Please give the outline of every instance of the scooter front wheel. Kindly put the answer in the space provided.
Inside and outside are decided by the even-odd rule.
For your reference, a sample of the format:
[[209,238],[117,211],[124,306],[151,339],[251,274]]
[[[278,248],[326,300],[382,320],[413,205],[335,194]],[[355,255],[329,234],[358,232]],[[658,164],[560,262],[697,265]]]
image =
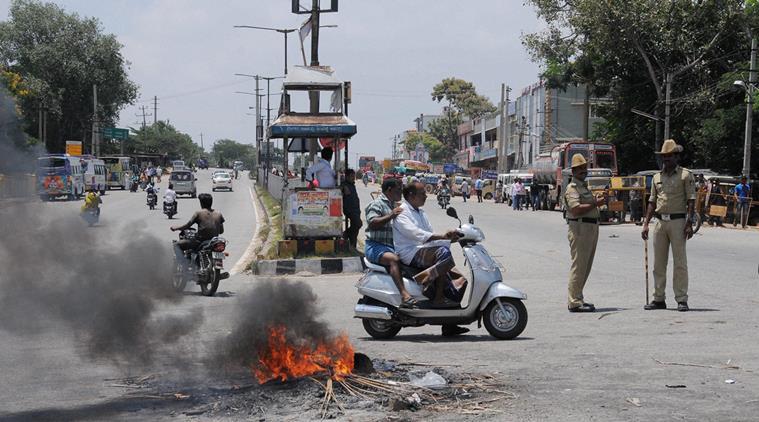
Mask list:
[[499,305],[497,298],[490,302],[483,313],[483,320],[485,327],[490,334],[498,339],[507,340],[513,339],[521,334],[526,326],[528,317],[526,308],[521,300],[510,298],[499,298],[501,305]]
[[393,322],[375,319],[363,319],[362,322],[365,330],[373,339],[388,339],[392,338],[400,332],[401,326]]

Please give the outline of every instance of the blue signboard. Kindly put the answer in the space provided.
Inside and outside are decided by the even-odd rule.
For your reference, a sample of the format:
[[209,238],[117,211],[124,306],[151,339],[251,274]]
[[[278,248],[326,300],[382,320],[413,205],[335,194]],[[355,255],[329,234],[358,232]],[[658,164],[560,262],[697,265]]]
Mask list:
[[351,136],[357,133],[357,129],[355,125],[284,125],[275,124],[270,127],[270,134],[272,138],[293,137],[328,137],[332,136],[347,137]]
[[443,170],[445,174],[455,174],[458,166],[454,163],[447,163],[443,165]]
[[496,180],[497,178],[497,171],[493,170],[482,170],[481,178],[485,179]]

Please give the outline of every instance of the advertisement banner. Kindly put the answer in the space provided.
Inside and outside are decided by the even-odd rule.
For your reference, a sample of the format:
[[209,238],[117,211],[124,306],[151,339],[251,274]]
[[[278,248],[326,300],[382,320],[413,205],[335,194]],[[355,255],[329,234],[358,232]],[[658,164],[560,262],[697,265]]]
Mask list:
[[289,238],[313,238],[339,236],[342,232],[342,195],[340,189],[318,189],[316,190],[303,190],[291,191],[288,197],[287,212],[285,220],[285,236]]

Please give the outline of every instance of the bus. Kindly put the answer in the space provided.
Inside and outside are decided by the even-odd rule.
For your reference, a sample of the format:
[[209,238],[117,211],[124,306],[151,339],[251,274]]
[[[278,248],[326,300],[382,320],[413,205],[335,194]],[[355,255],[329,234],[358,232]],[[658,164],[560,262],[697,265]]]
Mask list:
[[74,200],[82,196],[85,192],[85,187],[84,174],[81,163],[80,158],[66,154],[50,154],[38,157],[36,173],[37,183],[37,192],[40,198],[45,201],[64,196],[70,200]]
[[106,178],[106,173],[107,173],[104,161],[95,157],[90,155],[80,157],[81,166],[84,174],[85,189],[87,190],[93,189],[104,195],[107,187]]
[[131,161],[130,157],[121,157],[116,156],[112,157],[103,157],[102,159],[105,164],[107,172],[106,182],[108,189],[120,188],[124,191],[129,184],[129,180],[131,176],[130,165],[131,165]]

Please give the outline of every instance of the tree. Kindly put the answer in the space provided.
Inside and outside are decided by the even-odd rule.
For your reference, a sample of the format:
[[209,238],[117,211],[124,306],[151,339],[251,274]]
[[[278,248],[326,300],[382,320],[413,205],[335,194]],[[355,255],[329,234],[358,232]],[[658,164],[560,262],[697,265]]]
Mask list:
[[[653,151],[659,147],[663,137],[662,129],[665,110],[667,80],[671,82],[671,136],[686,145],[686,152],[693,154],[689,144],[704,119],[712,116],[723,100],[735,101],[735,93],[719,84],[721,76],[736,69],[738,64],[745,61],[749,52],[748,41],[756,23],[755,0],[695,1],[652,2],[647,0],[607,1],[581,0],[529,0],[548,27],[545,31],[525,37],[524,41],[534,58],[543,64],[549,76],[555,70],[568,70],[571,76],[584,73],[571,69],[575,65],[586,66],[594,87],[605,91],[616,103],[601,109],[606,122],[597,129],[610,141],[618,146],[621,168],[631,171],[655,166]],[[654,114],[657,120],[653,123],[633,114],[632,108]]]
[[477,94],[475,87],[472,83],[452,77],[443,80],[433,87],[431,95],[433,100],[439,103],[444,100],[448,102],[449,106],[455,108],[458,112],[462,113],[472,119],[478,118],[496,111],[496,107],[492,104],[488,98]]
[[155,124],[138,129],[130,128],[134,134],[130,134],[129,140],[125,143],[125,151],[128,153],[139,154],[143,153],[154,154],[160,154],[172,159],[182,159],[187,162],[193,162],[200,158],[202,152],[200,147],[194,143],[189,135],[179,132],[169,123],[162,121],[155,122]]
[[425,132],[417,133],[419,132],[413,132],[408,134],[404,141],[406,150],[410,151],[415,149],[420,142],[423,145],[429,154],[429,158],[431,162],[443,162],[448,158],[446,155],[446,150],[443,143],[429,133]]
[[136,99],[138,88],[127,76],[128,63],[121,54],[122,46],[113,34],[104,34],[100,22],[94,18],[83,18],[76,14],[67,13],[57,5],[31,0],[13,0],[10,9],[10,20],[0,23],[0,65],[6,73],[6,87],[11,85],[8,75],[18,75],[21,79],[14,82],[18,89],[11,89],[15,93],[27,131],[37,135],[39,109],[47,110],[47,149],[52,152],[64,151],[65,140],[82,140],[85,145],[89,145],[93,115],[93,84],[98,85],[98,99],[99,105],[96,117],[102,126],[113,126],[117,120],[119,110]]
[[443,117],[432,121],[429,123],[427,131],[431,136],[441,142],[440,155],[444,161],[451,161],[453,157],[459,151],[458,127],[463,121],[461,114],[452,108],[446,108]]
[[253,145],[240,143],[233,140],[226,139],[222,139],[215,142],[212,149],[212,155],[215,159],[219,167],[231,167],[233,162],[238,160],[244,162],[247,168],[251,169],[255,168],[256,156],[256,151]]

